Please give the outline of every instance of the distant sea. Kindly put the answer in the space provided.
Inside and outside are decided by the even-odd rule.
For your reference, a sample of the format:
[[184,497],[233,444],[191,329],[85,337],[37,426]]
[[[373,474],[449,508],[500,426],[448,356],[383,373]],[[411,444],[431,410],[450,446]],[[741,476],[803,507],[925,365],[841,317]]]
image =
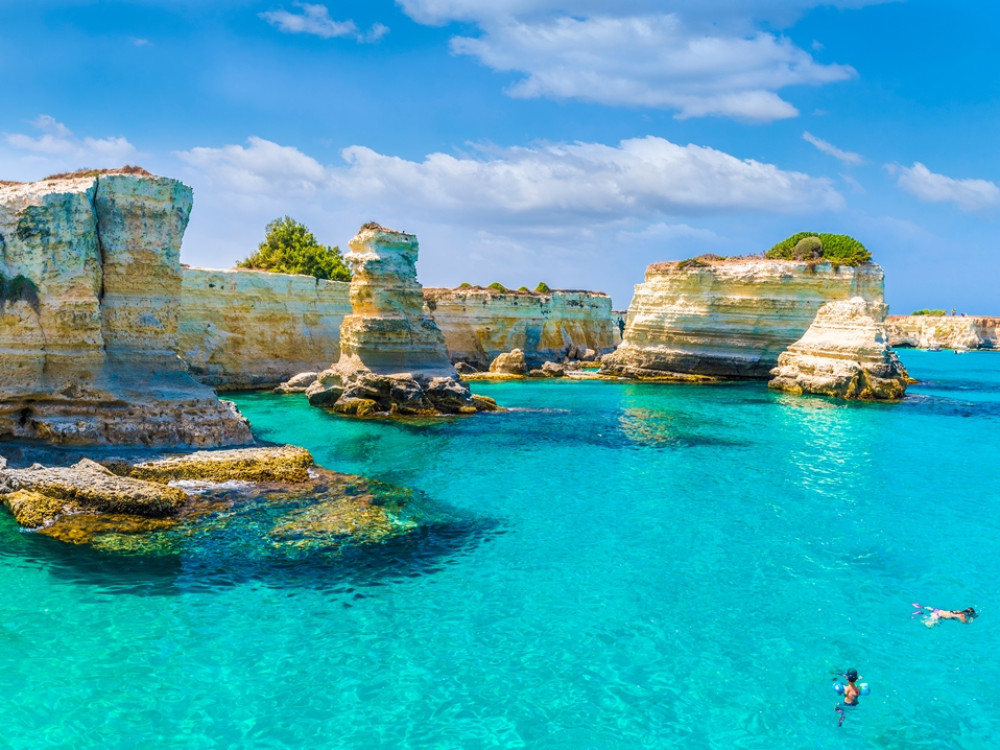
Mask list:
[[[514,748],[578,750],[613,748],[995,748],[1000,741],[1000,512],[1000,354],[902,351],[902,359],[918,382],[899,404],[852,403],[771,393],[760,383],[704,386],[551,381],[473,385],[511,411],[427,424],[348,420],[308,406],[304,397],[252,393],[233,396],[260,438],[307,446],[321,465],[414,489],[413,516],[429,519],[421,531],[393,544],[284,558],[261,550],[254,534],[209,536],[178,556],[159,558],[108,554],[20,531],[7,513],[0,514],[0,687],[4,705],[0,748]],[[832,678],[851,666],[872,689],[838,729]],[[913,602],[947,608],[975,607],[982,616],[969,626],[950,621],[928,629],[911,616]]]

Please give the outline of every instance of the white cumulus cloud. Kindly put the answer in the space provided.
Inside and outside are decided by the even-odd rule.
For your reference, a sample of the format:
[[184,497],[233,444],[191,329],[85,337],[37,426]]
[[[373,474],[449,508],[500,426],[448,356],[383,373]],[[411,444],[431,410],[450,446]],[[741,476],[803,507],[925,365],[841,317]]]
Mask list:
[[265,11],[259,14],[261,18],[284,33],[303,33],[317,36],[325,39],[341,37],[350,37],[360,42],[370,43],[379,40],[389,31],[388,27],[378,22],[365,32],[360,31],[353,20],[337,21],[330,17],[328,8],[324,5],[297,2],[293,4],[302,11],[297,13],[284,10]]
[[11,150],[32,162],[41,165],[49,163],[58,171],[88,167],[110,167],[119,166],[137,154],[135,147],[124,137],[95,138],[90,136],[79,138],[68,127],[49,115],[43,114],[30,123],[36,134],[16,133],[3,133],[3,141]]
[[911,168],[897,165],[886,165],[886,169],[897,178],[897,186],[926,202],[951,202],[964,211],[971,212],[987,209],[1000,205],[1000,187],[994,182],[983,179],[958,179],[931,172],[923,163],[915,162]]
[[650,136],[625,140],[615,145],[584,143],[502,148],[477,147],[472,155],[429,154],[421,162],[383,154],[363,146],[351,146],[341,153],[347,165],[325,166],[298,150],[253,137],[245,147],[195,148],[178,156],[226,189],[235,193],[289,191],[307,194],[322,191],[342,202],[400,206],[463,222],[544,226],[567,222],[600,224],[629,218],[668,215],[745,212],[773,213],[841,209],[844,200],[829,181],[757,161],[740,159],[712,148],[693,145],[681,146],[661,138]]
[[864,159],[860,154],[839,149],[830,143],[813,135],[806,130],[802,136],[804,140],[810,143],[820,151],[834,157],[846,164],[853,165],[859,165],[864,164]]
[[803,11],[820,3],[854,7],[871,3],[862,0],[822,3],[818,0],[708,0],[698,4],[676,0],[579,0],[499,0],[487,3],[469,0],[399,0],[405,11],[420,23],[473,22],[480,33],[452,38],[454,53],[472,56],[494,70],[522,75],[507,91],[512,96],[579,100],[614,106],[634,106],[677,110],[678,117],[724,116],[756,123],[797,116],[798,110],[776,92],[792,85],[820,85],[851,78],[857,74],[849,65],[819,63],[806,50],[760,26],[792,22]]

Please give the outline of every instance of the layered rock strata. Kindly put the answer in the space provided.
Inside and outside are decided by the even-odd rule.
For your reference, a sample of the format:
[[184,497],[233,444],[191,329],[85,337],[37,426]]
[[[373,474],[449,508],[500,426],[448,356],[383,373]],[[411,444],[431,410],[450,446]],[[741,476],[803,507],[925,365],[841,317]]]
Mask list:
[[297,373],[322,370],[339,357],[339,327],[351,310],[348,283],[305,276],[246,270],[222,270],[182,268],[182,277],[178,339],[179,353],[199,380],[215,387],[230,389],[273,388]]
[[454,362],[464,361],[483,371],[499,354],[519,349],[523,352],[528,367],[538,367],[545,362],[565,359],[575,351],[590,349],[599,355],[614,351],[619,339],[609,296],[599,292],[574,291],[532,292],[500,292],[487,288],[474,287],[466,289],[428,288],[423,292],[429,314],[444,334],[449,357]]
[[839,300],[826,303],[820,308],[813,323],[803,337],[779,356],[778,365],[771,373],[775,376],[768,384],[770,388],[798,394],[806,393],[861,400],[895,400],[903,397],[909,379],[906,371],[889,345],[884,324],[887,305],[858,297],[848,300]]
[[969,349],[1000,349],[1000,317],[910,315],[912,316],[887,316],[886,325],[890,344],[895,347],[913,347],[917,348],[962,350]]
[[734,260],[659,263],[647,267],[644,283],[637,285],[628,314],[622,346],[602,359],[602,375],[660,379],[693,379],[716,378],[768,379],[782,352],[805,335],[821,306],[832,300],[845,300],[857,297],[880,304],[883,300],[883,270],[875,264],[835,267],[829,262],[822,263],[751,258]]
[[34,183],[0,185],[0,272],[5,279],[0,326],[0,437],[39,439],[60,443],[219,446],[251,442],[249,427],[231,404],[218,401],[213,391],[195,381],[176,354],[180,281],[179,249],[193,201],[190,188],[175,180],[154,177],[134,168],[128,173],[80,173]]
[[353,272],[350,287],[351,314],[344,319],[340,331],[340,358],[333,367],[322,372],[306,392],[311,404],[330,407],[339,413],[362,416],[384,413],[406,415],[465,414],[492,408],[490,400],[473,396],[466,385],[459,382],[457,372],[448,357],[443,334],[425,312],[421,287],[416,278],[417,240],[416,236],[369,224],[350,241],[345,260]]

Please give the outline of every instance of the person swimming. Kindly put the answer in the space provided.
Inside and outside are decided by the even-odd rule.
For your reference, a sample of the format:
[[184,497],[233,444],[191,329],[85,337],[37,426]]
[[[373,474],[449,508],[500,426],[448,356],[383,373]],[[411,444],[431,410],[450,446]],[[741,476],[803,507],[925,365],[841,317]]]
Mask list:
[[944,610],[915,603],[913,605],[916,609],[912,616],[920,615],[924,617],[923,623],[928,627],[932,627],[938,623],[941,619],[956,619],[964,623],[971,623],[978,615],[973,607],[969,607],[963,610]]
[[862,692],[861,688],[855,684],[859,678],[857,670],[851,667],[842,675],[847,681],[846,685],[838,683],[834,688],[843,695],[843,700],[834,707],[836,712],[840,715],[838,723],[838,727],[842,726],[846,715],[845,709],[851,708],[855,708],[859,705],[858,699]]

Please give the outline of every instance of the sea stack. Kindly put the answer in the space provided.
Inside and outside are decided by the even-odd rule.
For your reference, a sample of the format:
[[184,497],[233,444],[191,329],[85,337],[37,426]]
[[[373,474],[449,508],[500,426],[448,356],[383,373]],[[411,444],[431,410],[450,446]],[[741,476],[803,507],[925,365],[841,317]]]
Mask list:
[[644,283],[636,286],[621,346],[602,360],[601,374],[640,379],[769,379],[781,353],[805,335],[822,305],[830,301],[859,298],[881,304],[883,300],[883,271],[877,264],[839,265],[829,262],[756,258],[723,259],[699,258],[686,261],[659,263],[647,267]]
[[138,168],[59,175],[36,183],[0,185],[0,273],[4,277],[0,322],[0,438],[36,439],[65,444],[92,445],[96,444],[215,447],[250,443],[249,426],[231,403],[218,401],[214,390],[195,381],[176,354],[181,273],[178,254],[192,205],[192,189],[175,180],[155,177]]
[[311,404],[330,407],[338,413],[361,416],[381,414],[428,416],[442,414],[468,414],[496,408],[491,400],[473,396],[449,360],[442,332],[424,311],[423,290],[416,277],[418,242],[416,236],[369,223],[350,241],[345,260],[352,272],[350,287],[351,314],[344,318],[340,331],[340,358],[334,366],[323,372],[306,392]]
[[769,388],[799,394],[805,393],[864,400],[895,400],[903,397],[909,378],[897,355],[890,348],[884,323],[887,310],[886,304],[857,297],[849,300],[830,301],[821,307],[813,323],[803,337],[781,354]]

